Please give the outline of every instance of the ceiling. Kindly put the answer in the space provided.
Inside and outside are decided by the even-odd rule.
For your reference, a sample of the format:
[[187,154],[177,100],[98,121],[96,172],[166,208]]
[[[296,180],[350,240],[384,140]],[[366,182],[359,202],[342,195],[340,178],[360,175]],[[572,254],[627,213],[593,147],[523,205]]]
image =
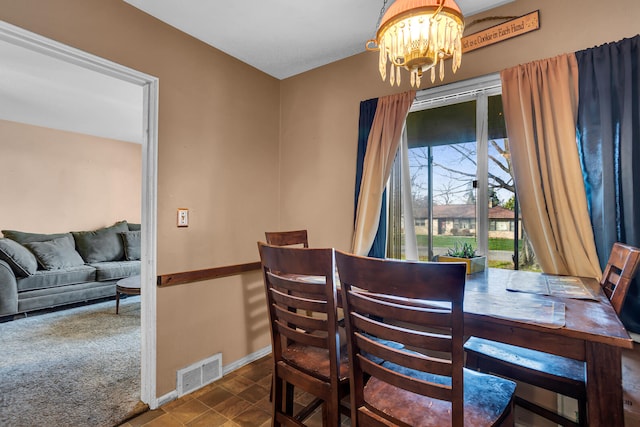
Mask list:
[[0,119],[44,127],[142,144],[143,136],[143,91],[142,87],[82,67],[25,47],[0,39]]
[[[383,0],[324,0],[320,1],[288,0],[235,0],[229,1],[191,0],[187,3],[173,0],[122,0],[164,22],[278,79],[284,79],[320,66],[363,52],[366,41],[374,37]],[[138,143],[142,143],[142,88],[119,80],[17,45],[0,39],[0,119]],[[464,15],[469,16],[515,0],[456,0]]]
[[[189,0],[188,5],[174,0],[123,0],[160,20],[278,79],[284,79],[320,66],[363,52],[367,40],[374,38],[383,4],[383,0],[324,0],[320,1],[298,0],[232,0],[227,1]],[[515,0],[455,0],[466,17]],[[394,1],[390,0],[387,7]]]

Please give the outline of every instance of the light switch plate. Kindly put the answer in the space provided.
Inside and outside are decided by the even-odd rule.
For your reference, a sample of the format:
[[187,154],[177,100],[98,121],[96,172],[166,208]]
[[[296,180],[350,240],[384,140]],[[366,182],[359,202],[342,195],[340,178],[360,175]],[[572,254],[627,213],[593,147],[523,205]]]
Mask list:
[[188,213],[188,209],[186,208],[178,208],[177,213],[177,226],[180,227],[188,227],[189,218]]

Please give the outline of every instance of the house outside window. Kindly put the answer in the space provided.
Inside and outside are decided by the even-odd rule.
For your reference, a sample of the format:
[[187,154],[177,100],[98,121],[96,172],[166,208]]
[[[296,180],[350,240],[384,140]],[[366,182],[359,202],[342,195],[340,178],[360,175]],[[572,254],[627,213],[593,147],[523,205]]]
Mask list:
[[[488,258],[490,267],[520,268],[524,231],[521,226],[520,216],[516,215],[517,203],[511,169],[508,141],[502,108],[500,76],[493,75],[419,92],[407,118],[402,146],[390,178],[390,231],[388,257],[430,260],[436,255],[443,254],[456,242],[469,242]],[[416,254],[408,258],[404,248],[411,248],[408,239],[415,239]],[[527,250],[526,258],[530,268],[535,269],[535,260],[532,250]],[[401,236],[393,235],[395,230],[400,230]],[[409,212],[403,206],[413,206]]]

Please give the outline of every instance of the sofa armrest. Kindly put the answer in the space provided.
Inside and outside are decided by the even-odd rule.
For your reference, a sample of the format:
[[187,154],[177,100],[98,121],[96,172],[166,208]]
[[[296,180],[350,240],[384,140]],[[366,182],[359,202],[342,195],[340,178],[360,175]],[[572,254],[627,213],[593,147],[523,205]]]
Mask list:
[[18,305],[17,284],[15,275],[9,265],[4,261],[0,260],[0,316],[11,315],[17,313],[18,309]]

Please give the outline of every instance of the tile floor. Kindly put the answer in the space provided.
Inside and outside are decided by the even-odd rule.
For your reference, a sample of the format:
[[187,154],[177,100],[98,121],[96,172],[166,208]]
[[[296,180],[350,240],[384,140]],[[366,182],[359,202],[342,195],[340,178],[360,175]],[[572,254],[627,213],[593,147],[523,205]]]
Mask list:
[[[271,378],[271,361],[268,355],[225,376],[221,379],[197,391],[169,403],[155,410],[146,412],[124,423],[121,427],[180,427],[184,426],[231,427],[258,427],[271,425],[271,405],[269,401],[269,389]],[[625,393],[625,426],[630,427],[639,427],[640,423],[639,401],[637,401],[636,390],[640,389],[640,344],[636,343],[634,350],[624,352],[623,357],[623,385]],[[319,408],[305,423],[311,427],[321,427],[321,414]],[[311,396],[305,393],[296,392],[295,399],[296,404],[305,405],[310,402]],[[540,420],[532,423],[519,424],[525,426],[548,425]],[[343,426],[350,426],[350,420],[344,416]]]
[[[271,426],[271,404],[269,400],[269,390],[271,379],[271,356],[268,355],[225,376],[221,379],[203,388],[169,403],[155,410],[146,412],[121,425],[121,427],[177,427],[181,426],[196,427],[238,427]],[[306,393],[295,391],[294,400],[297,405],[306,406],[314,398]],[[305,422],[309,426],[322,426],[320,408]],[[348,425],[348,418],[344,417],[345,421]]]

